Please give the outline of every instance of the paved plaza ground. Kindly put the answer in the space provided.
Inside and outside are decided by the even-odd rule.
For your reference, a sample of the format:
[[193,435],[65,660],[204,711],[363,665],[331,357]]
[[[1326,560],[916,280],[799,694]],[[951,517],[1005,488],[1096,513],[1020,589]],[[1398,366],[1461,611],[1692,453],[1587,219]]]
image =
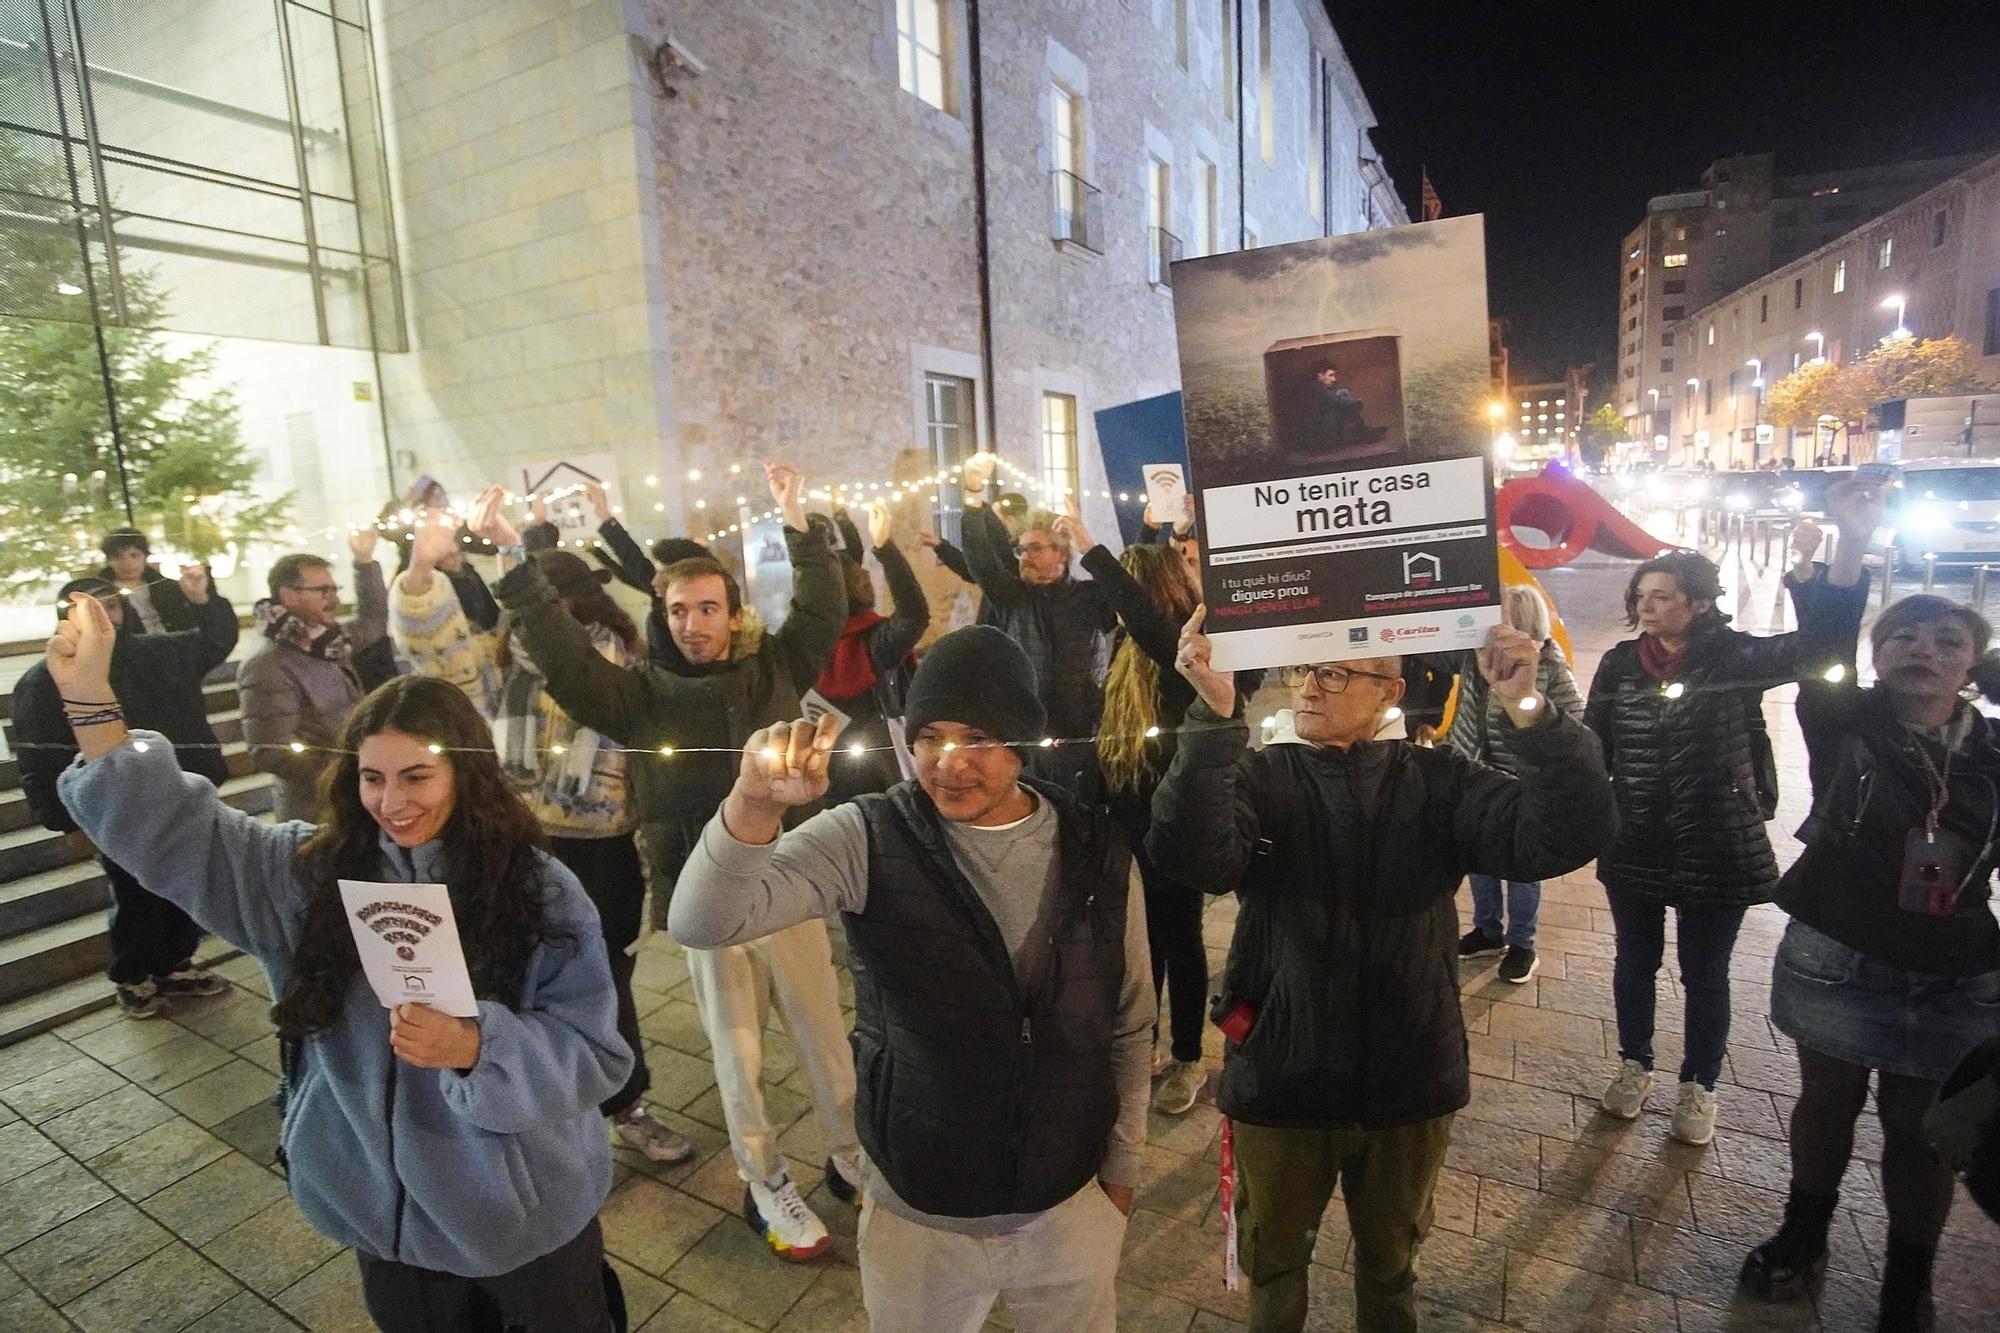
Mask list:
[[[1594,1099],[1616,1064],[1610,981],[1613,940],[1603,892],[1587,868],[1545,886],[1539,976],[1522,987],[1499,983],[1490,958],[1462,973],[1474,1082],[1472,1104],[1458,1116],[1420,1269],[1424,1327],[1439,1330],[1616,1330],[1620,1333],[1704,1333],[1719,1329],[1871,1330],[1886,1225],[1876,1168],[1880,1134],[1867,1116],[1833,1231],[1831,1273],[1817,1302],[1756,1308],[1733,1297],[1742,1253],[1777,1225],[1788,1176],[1784,1130],[1796,1087],[1795,1056],[1766,1019],[1770,965],[1785,919],[1766,906],[1746,920],[1733,965],[1736,1018],[1720,1091],[1720,1130],[1713,1146],[1689,1149],[1668,1137],[1671,1076],[1636,1123],[1601,1119]],[[0,1330],[366,1330],[354,1261],[303,1223],[272,1166],[278,1124],[268,1104],[276,1058],[261,974],[246,958],[223,965],[238,988],[149,1023],[100,1012],[0,1053]],[[821,1154],[788,1039],[774,1031],[767,1044],[770,1105],[795,1173],[839,1237],[835,1256],[803,1267],[776,1262],[736,1215],[741,1196],[681,956],[666,937],[644,943],[636,987],[654,1080],[650,1101],[701,1148],[694,1164],[664,1171],[623,1150],[603,1226],[638,1327],[651,1333],[761,1329],[794,1333],[865,1328],[853,1249],[855,1215],[819,1187]],[[1121,1329],[1209,1333],[1241,1327],[1243,1299],[1222,1289],[1217,1167],[1219,1117],[1207,1098],[1184,1118],[1152,1117],[1144,1183],[1128,1231],[1120,1287]],[[2000,1233],[1961,1196],[1937,1263],[1942,1328],[2000,1328]],[[1616,612],[1629,564],[1591,559],[1545,578],[1574,635],[1584,684],[1602,651],[1625,634]],[[1320,1230],[1310,1328],[1351,1328],[1347,1229],[1337,1203]],[[1773,834],[1796,827],[1807,805],[1804,759],[1785,691],[1767,705],[1780,758],[1784,804]],[[1777,583],[1724,554],[1740,626],[1760,631],[1778,627]],[[1661,982],[1659,1059],[1669,1074],[1678,1058],[1679,995],[1670,964]],[[1224,900],[1206,918],[1211,960],[1219,968],[1235,912]]]

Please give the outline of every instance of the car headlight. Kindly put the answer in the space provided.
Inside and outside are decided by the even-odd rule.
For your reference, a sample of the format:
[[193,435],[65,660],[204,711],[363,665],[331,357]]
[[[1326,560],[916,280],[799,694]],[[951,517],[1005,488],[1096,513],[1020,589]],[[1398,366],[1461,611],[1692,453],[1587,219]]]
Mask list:
[[1795,487],[1784,489],[1778,496],[1778,502],[1781,507],[1795,511],[1801,509],[1803,504],[1803,498],[1802,491]]
[[1751,502],[1748,496],[1741,493],[1734,493],[1724,497],[1724,506],[1730,510],[1741,511],[1749,509]]
[[1932,504],[1921,504],[1910,507],[1898,520],[1900,530],[1917,533],[1930,533],[1939,532],[1949,528],[1951,520],[1940,507]]

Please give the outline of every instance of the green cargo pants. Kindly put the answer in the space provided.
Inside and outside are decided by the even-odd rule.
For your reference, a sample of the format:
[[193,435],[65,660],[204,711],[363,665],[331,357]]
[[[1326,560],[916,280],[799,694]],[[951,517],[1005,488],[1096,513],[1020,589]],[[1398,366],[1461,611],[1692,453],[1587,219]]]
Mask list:
[[1250,1283],[1249,1324],[1250,1333],[1300,1333],[1307,1314],[1308,1272],[1316,1231],[1337,1183],[1342,1187],[1352,1238],[1357,1333],[1414,1333],[1417,1327],[1414,1290],[1416,1253],[1432,1221],[1432,1193],[1449,1145],[1452,1115],[1391,1129],[1366,1131],[1357,1127],[1275,1128],[1239,1123],[1232,1126],[1240,1181],[1236,1200],[1241,1265]]

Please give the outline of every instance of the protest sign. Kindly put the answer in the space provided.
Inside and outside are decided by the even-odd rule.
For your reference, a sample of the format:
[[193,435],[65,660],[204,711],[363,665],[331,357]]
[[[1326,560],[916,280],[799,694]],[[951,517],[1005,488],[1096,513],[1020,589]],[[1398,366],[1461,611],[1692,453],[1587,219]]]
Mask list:
[[1216,667],[1229,670],[1475,647],[1500,617],[1487,402],[1490,396],[1482,221],[1474,216],[1228,254],[1175,264],[1174,290],[1189,456],[1202,540],[1203,591]]
[[[1157,465],[1149,460],[1163,460],[1171,466],[1185,465],[1186,449],[1181,394],[1171,393],[1099,410],[1094,415],[1098,443],[1108,483],[1115,496],[1114,507],[1123,544],[1129,545],[1137,541],[1147,499],[1147,477]],[[1179,516],[1178,506],[1165,522]]]
[[385,1008],[416,1002],[456,1017],[477,1017],[478,1010],[447,890],[443,884],[372,883],[342,879],[337,883],[365,976]]

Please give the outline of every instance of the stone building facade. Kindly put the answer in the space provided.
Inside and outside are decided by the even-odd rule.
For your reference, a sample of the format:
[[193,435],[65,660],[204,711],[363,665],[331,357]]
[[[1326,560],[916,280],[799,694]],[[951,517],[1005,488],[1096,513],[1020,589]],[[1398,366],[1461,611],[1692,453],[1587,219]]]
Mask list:
[[1685,373],[1672,393],[1671,462],[1745,466],[1784,456],[1808,465],[1814,456],[1813,432],[1766,428],[1759,440],[1764,389],[1817,355],[1838,363],[1854,363],[1901,326],[1920,339],[1956,335],[1971,345],[1979,372],[1989,381],[2000,379],[2000,156],[1990,157],[1766,274],[1694,309],[1667,329]]

